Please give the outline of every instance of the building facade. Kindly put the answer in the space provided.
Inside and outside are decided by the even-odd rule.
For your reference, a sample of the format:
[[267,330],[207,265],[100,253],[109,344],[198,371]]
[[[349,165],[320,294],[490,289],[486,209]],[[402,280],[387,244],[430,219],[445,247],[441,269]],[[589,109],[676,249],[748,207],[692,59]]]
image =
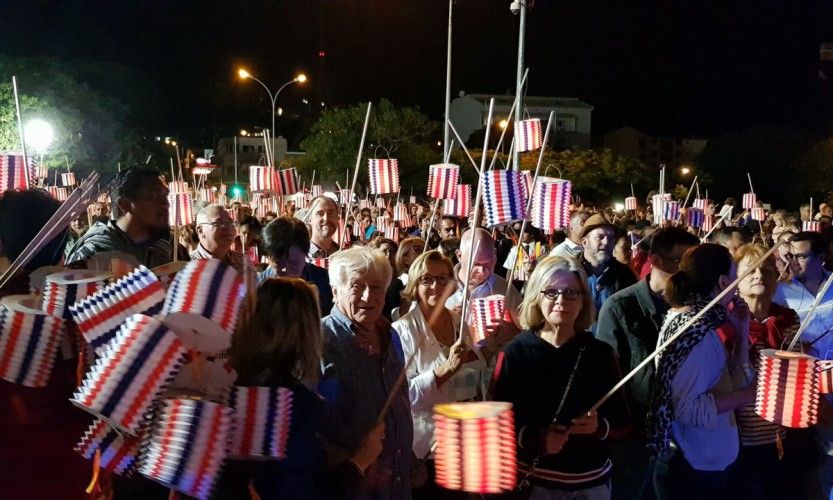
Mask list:
[[644,164],[650,166],[657,166],[661,164],[674,168],[692,165],[697,157],[707,144],[707,139],[691,138],[679,138],[655,137],[630,127],[622,127],[612,131],[604,136],[604,147],[611,149],[616,154],[627,156],[640,160]]

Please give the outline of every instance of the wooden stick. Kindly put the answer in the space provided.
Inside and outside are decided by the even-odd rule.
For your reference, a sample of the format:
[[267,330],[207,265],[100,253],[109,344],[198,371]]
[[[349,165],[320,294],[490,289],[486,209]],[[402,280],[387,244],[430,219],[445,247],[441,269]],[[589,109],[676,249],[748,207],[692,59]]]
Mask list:
[[595,411],[620,389],[643,368],[675,341],[700,319],[703,315],[722,300],[727,295],[735,289],[739,283],[756,269],[770,257],[778,247],[787,240],[783,240],[770,249],[741,275],[736,278],[732,283],[723,290],[702,309],[679,328],[677,332],[660,345],[647,357],[635,367],[627,374],[610,390],[597,402],[591,407],[589,411]]
[[[338,248],[340,249],[346,236],[346,224],[350,201],[352,201],[362,157],[372,106],[372,102],[368,102],[366,114],[361,137],[359,148],[357,155],[352,182],[348,196],[348,203],[345,207],[344,216],[343,218],[345,222],[345,230],[341,232]],[[355,214],[354,217],[354,224],[355,220]]]
[[792,340],[787,350],[791,351],[794,347],[801,335],[807,328],[814,317],[816,310],[833,282],[833,274],[832,272],[816,295],[813,303],[805,318],[801,323],[799,328]]
[[754,194],[754,190],[751,179],[751,176],[749,172],[747,172],[747,175],[751,193]]
[[19,96],[16,76],[12,75],[12,79],[13,91],[16,110],[16,115],[19,135],[23,157],[24,174],[27,187],[30,186],[29,171],[28,157],[23,127]]

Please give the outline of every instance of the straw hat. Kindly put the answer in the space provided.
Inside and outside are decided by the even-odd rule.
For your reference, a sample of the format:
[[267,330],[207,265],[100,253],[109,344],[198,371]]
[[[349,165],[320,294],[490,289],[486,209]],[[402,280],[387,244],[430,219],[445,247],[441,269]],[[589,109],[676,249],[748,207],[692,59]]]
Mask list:
[[603,227],[610,227],[611,229],[615,229],[615,226],[609,221],[605,218],[603,214],[599,213],[595,213],[588,218],[585,222],[582,229],[581,236],[582,238],[586,237],[589,233],[595,229]]

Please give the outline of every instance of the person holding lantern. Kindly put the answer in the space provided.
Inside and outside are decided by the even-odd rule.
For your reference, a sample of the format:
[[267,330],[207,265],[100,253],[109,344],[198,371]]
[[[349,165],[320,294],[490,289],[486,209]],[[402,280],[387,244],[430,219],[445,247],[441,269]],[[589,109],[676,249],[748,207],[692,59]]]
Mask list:
[[[652,388],[647,421],[648,447],[652,454],[651,471],[655,496],[660,499],[726,498],[730,483],[730,467],[738,457],[739,439],[734,411],[754,401],[756,388],[749,358],[749,307],[739,297],[728,294],[711,308],[705,309],[707,304],[733,282],[736,275],[734,263],[728,250],[720,245],[707,243],[689,249],[682,257],[678,271],[669,277],[664,293],[670,308],[659,334],[658,347],[670,339],[697,314],[705,310],[699,320],[689,327],[656,358],[656,372]],[[727,321],[739,339],[736,353],[727,352],[716,331]]]
[[610,475],[613,465],[609,456],[608,440],[627,431],[629,413],[622,392],[617,392],[597,410],[590,408],[621,378],[613,349],[588,331],[595,313],[584,268],[575,260],[549,256],[541,261],[531,275],[521,307],[520,318],[524,329],[498,356],[493,381],[494,400],[512,402],[515,416],[520,474],[523,486],[531,485],[531,499],[586,498],[592,500],[610,498]]

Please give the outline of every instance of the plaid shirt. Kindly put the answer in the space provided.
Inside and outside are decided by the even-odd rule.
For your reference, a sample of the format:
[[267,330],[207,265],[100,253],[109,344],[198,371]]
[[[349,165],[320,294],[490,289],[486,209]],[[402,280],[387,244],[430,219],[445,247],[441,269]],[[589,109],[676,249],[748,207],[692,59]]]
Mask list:
[[[226,258],[221,261],[234,268],[238,273],[243,274],[244,269],[244,264],[243,257],[241,253],[230,250],[228,251]],[[215,258],[212,254],[203,247],[201,243],[197,246],[197,249],[190,253],[190,260],[207,259]]]
[[[359,346],[355,339],[355,326],[335,305],[329,315],[321,320],[324,338],[324,374],[317,390],[324,397],[326,409],[322,432],[325,439],[349,453],[357,450],[363,437],[374,425],[388,396],[405,364],[402,346],[398,335],[383,318],[379,319],[384,325],[381,331],[387,333],[387,346],[380,356],[371,356]],[[374,490],[361,489],[355,498],[384,500],[391,499],[409,499],[411,495],[411,484],[413,427],[407,384],[402,384],[385,418],[385,436],[382,453],[378,460],[392,472],[387,483]]]

